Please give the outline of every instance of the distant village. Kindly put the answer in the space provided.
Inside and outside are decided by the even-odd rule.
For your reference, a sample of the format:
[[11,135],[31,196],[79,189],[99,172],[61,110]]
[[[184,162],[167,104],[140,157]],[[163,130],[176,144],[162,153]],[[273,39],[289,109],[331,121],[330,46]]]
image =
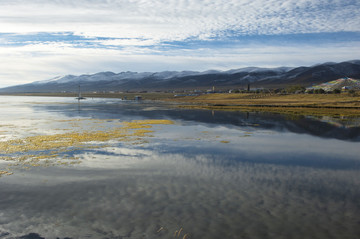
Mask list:
[[261,87],[252,88],[250,83],[245,87],[233,89],[216,88],[215,86],[210,89],[180,90],[149,91],[128,91],[124,92],[120,91],[95,91],[90,93],[97,94],[105,94],[128,93],[147,93],[152,92],[173,93],[175,97],[190,96],[194,96],[202,94],[221,93],[266,93],[289,94],[300,94],[304,93],[309,94],[326,94],[333,93],[338,94],[344,92],[355,93],[356,91],[360,91],[360,80],[345,77],[336,80],[308,87],[300,86],[302,85],[293,85],[283,88],[270,89]]

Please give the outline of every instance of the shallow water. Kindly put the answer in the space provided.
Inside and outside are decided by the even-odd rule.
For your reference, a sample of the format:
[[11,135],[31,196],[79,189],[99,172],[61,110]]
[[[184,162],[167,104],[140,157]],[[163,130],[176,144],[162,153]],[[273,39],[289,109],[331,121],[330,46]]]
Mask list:
[[[0,152],[0,171],[9,172],[0,176],[0,238],[260,238],[357,238],[360,233],[360,160],[359,156],[360,136],[359,119],[335,119],[327,117],[318,118],[308,117],[292,118],[271,114],[179,109],[175,106],[152,102],[121,101],[114,99],[87,99],[80,103],[70,98],[26,97],[4,97],[0,98],[0,144],[11,140],[42,136],[62,135],[72,132],[102,132],[109,133],[112,129],[134,120],[164,119],[173,121],[173,124],[152,124],[151,131],[142,136],[133,136],[124,140],[120,138],[112,138],[107,141],[93,141],[58,149],[40,150],[34,147],[30,151]],[[29,156],[37,153],[44,157],[35,160]]]

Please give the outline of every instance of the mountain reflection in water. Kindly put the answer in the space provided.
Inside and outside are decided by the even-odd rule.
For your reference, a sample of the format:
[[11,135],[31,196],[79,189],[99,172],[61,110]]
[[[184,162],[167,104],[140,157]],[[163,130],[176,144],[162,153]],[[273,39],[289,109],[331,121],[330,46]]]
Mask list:
[[[1,104],[0,108],[13,118],[1,119],[0,125],[8,125],[25,116],[33,123],[43,122],[44,118],[59,119],[117,119],[121,122],[137,119],[171,119],[176,125],[162,125],[154,128],[153,137],[149,137],[142,145],[113,142],[102,148],[86,148],[72,153],[82,161],[79,165],[24,168],[15,169],[14,175],[0,177],[0,238],[186,238],[340,238],[354,239],[360,234],[360,196],[359,128],[341,127],[306,117],[293,119],[271,114],[208,111],[202,110],[183,110],[155,103],[139,103],[110,100],[95,100],[81,103],[81,108],[65,99],[66,104],[60,104],[49,99],[33,98],[36,103],[9,105]],[[9,111],[18,109],[18,113],[13,115]],[[0,160],[0,166],[6,164]]]
[[67,105],[35,105],[34,109],[42,111],[56,112],[61,113],[69,117],[74,117],[78,116],[87,117],[94,117],[107,119],[120,118],[125,120],[129,120],[147,118],[163,118],[175,120],[187,121],[187,123],[200,124],[207,124],[208,127],[215,127],[220,124],[228,127],[241,126],[256,126],[261,129],[273,130],[280,132],[291,132],[312,135],[327,138],[331,138],[360,142],[360,118],[337,118],[328,116],[316,117],[306,116],[290,117],[279,114],[254,112],[243,112],[237,111],[233,112],[227,111],[195,110],[178,109],[173,103],[169,105],[152,102],[115,101],[110,99],[108,100],[100,100],[93,102],[83,103],[79,111],[76,105],[71,104]]

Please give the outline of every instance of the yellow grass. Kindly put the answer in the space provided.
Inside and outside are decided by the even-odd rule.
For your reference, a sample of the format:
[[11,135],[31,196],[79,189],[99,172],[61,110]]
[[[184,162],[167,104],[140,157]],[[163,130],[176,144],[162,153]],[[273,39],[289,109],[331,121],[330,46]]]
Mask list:
[[3,175],[12,175],[13,173],[6,171],[0,171],[0,177]]
[[325,115],[360,116],[360,95],[353,96],[344,92],[343,94],[301,94],[289,95],[267,94],[209,94],[176,98],[175,101],[187,103],[181,107],[192,108],[198,108],[224,110],[231,110],[260,111],[275,112],[279,113],[296,114]]
[[[75,149],[88,149],[96,147],[104,147],[104,144],[100,144],[110,140],[134,142],[135,141],[139,141],[153,131],[148,129],[157,124],[173,124],[173,121],[167,120],[135,120],[137,121],[123,122],[122,125],[107,129],[99,130],[99,128],[105,128],[100,125],[95,129],[93,130],[76,131],[68,133],[63,133],[47,135],[40,135],[30,136],[23,138],[4,141],[0,141],[0,153],[10,155],[0,157],[0,160],[4,160],[20,164],[34,166],[47,166],[55,164],[74,164],[77,159],[73,157],[59,157],[60,154]],[[102,123],[106,124],[109,120],[98,120],[97,123]],[[0,175],[9,175],[4,170]],[[74,122],[70,121],[70,125]]]
[[267,94],[207,94],[196,96],[192,96],[179,98],[175,99],[182,102],[207,103],[225,104],[227,105],[231,104],[244,105],[264,104],[277,105],[289,105],[287,104],[296,105],[322,105],[327,104],[344,106],[345,105],[360,106],[360,96],[352,96],[345,94],[299,94],[289,95]]

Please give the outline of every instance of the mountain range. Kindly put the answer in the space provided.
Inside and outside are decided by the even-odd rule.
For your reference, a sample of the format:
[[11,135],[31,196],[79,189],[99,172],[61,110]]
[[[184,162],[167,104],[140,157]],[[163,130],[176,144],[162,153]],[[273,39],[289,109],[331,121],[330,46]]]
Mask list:
[[28,93],[75,92],[80,84],[82,92],[105,91],[154,91],[194,89],[208,89],[213,87],[226,89],[237,88],[246,88],[249,83],[251,87],[278,88],[283,88],[289,85],[301,85],[305,87],[330,81],[343,77],[360,78],[360,60],[354,60],[338,63],[329,62],[308,67],[298,67],[292,68],[288,67],[268,68],[250,67],[225,71],[210,70],[205,72],[187,71],[141,72],[123,72],[119,73],[107,72],[102,72],[94,74],[77,76],[73,75],[60,76],[49,80],[39,81],[27,84],[13,86],[0,89],[1,93]]

